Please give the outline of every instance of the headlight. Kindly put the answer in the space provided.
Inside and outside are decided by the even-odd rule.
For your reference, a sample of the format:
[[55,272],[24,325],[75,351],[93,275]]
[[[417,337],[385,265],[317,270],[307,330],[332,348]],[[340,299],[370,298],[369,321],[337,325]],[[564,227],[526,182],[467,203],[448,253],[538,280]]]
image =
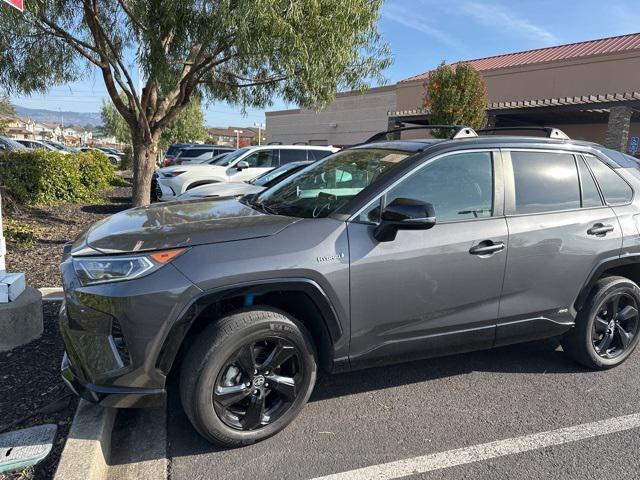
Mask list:
[[187,249],[174,249],[151,253],[148,255],[140,255],[123,257],[119,256],[89,257],[80,257],[74,258],[73,263],[76,274],[84,286],[97,284],[135,279],[153,272],[183,253]]

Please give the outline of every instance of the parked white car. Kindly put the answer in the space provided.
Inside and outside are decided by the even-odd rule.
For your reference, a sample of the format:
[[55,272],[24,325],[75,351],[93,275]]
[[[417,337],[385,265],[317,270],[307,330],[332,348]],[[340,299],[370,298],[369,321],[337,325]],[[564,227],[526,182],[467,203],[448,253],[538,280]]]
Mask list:
[[212,164],[180,165],[157,169],[157,178],[155,197],[160,201],[168,201],[193,188],[212,183],[227,182],[240,182],[254,178],[277,167],[288,163],[300,161],[317,161],[339,150],[333,147],[298,145],[266,145],[241,148],[227,155],[222,159]]
[[[57,149],[50,145],[42,141],[37,140],[25,139],[15,139],[16,142],[28,148],[36,150],[37,149],[51,151],[58,151]],[[68,152],[61,151],[60,153],[68,154]]]

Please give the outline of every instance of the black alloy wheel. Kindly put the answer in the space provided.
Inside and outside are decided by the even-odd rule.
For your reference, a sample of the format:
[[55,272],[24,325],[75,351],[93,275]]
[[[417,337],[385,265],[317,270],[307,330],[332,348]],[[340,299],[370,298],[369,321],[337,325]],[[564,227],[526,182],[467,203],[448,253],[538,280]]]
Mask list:
[[606,359],[614,359],[620,356],[629,348],[638,332],[640,321],[637,303],[633,296],[625,292],[615,292],[603,300],[596,314],[592,330],[592,341],[593,347],[599,356]]
[[260,429],[276,421],[286,413],[294,402],[299,392],[297,386],[304,381],[305,372],[300,357],[300,353],[292,343],[283,338],[275,337],[268,337],[257,341],[248,343],[235,352],[225,363],[216,380],[213,395],[214,408],[219,418],[229,427],[244,431]]
[[253,307],[232,313],[217,320],[200,332],[189,347],[181,366],[180,385],[181,402],[188,417],[195,428],[205,439],[224,447],[237,447],[261,441],[281,431],[298,416],[312,393],[317,376],[318,363],[315,345],[309,332],[302,323],[285,313],[270,307]]
[[561,341],[565,353],[578,362],[591,369],[600,370],[612,368],[622,364],[634,351],[640,340],[640,317],[639,313],[640,299],[640,287],[629,278],[614,275],[601,278],[596,282],[587,298],[577,311],[575,325],[564,334]]

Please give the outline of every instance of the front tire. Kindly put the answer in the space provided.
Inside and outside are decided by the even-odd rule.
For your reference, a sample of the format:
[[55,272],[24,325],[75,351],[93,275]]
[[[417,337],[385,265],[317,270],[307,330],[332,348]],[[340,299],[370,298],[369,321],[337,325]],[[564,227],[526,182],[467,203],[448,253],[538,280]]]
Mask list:
[[288,425],[302,410],[314,387],[317,373],[316,354],[310,335],[302,324],[282,312],[268,309],[253,309],[237,312],[221,319],[204,330],[188,352],[181,370],[180,391],[183,408],[194,427],[207,440],[224,447],[235,447],[251,444],[276,434]]
[[590,368],[600,370],[612,368],[623,363],[635,349],[640,339],[639,331],[640,327],[640,288],[632,281],[624,277],[610,276],[599,280],[577,316],[574,328],[565,334],[562,340],[563,349],[571,358]]

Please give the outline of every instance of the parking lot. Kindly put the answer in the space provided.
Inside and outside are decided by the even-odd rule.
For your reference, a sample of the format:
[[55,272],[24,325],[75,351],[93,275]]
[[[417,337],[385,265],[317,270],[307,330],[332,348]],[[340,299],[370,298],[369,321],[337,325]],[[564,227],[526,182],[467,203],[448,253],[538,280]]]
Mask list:
[[640,406],[640,357],[636,354],[620,368],[602,372],[589,371],[570,361],[553,342],[546,341],[320,378],[309,405],[284,432],[259,444],[234,450],[220,450],[204,441],[191,427],[175,395],[169,399],[168,422],[170,473],[172,479],[311,479],[336,474],[331,480],[407,478],[451,479],[468,478],[637,478],[640,474],[640,437],[638,433]]

